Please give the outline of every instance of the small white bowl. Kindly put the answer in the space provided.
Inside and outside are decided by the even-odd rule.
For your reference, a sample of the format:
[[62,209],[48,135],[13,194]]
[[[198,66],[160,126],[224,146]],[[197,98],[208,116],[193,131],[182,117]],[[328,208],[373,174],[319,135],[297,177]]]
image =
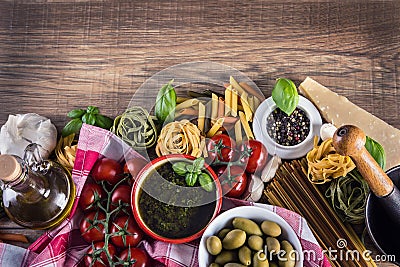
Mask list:
[[216,217],[209,225],[203,234],[200,243],[198,256],[199,262],[199,267],[207,267],[211,264],[212,256],[207,252],[206,243],[207,238],[218,233],[222,229],[226,227],[231,227],[232,220],[236,217],[241,217],[250,219],[258,223],[260,223],[265,220],[271,221],[279,224],[282,230],[281,236],[292,244],[294,248],[298,253],[299,259],[294,267],[303,267],[303,250],[299,239],[291,226],[281,217],[275,213],[264,208],[253,206],[243,206],[241,207],[237,207],[226,211]]
[[321,116],[316,108],[309,100],[302,96],[299,96],[299,102],[297,107],[305,112],[310,121],[310,130],[308,136],[300,143],[294,146],[284,146],[279,144],[269,136],[266,126],[268,117],[277,107],[271,96],[262,102],[255,113],[253,124],[253,129],[255,138],[264,144],[271,155],[276,155],[283,159],[296,159],[304,156],[313,148],[314,136],[320,136],[320,128],[322,124]]

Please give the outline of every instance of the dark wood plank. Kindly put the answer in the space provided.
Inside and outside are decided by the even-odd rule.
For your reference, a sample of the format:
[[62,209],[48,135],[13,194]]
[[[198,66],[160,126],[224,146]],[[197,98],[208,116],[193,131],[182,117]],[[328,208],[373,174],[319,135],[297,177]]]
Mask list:
[[[382,1],[370,3],[362,1],[303,2],[295,1],[206,1],[150,0],[146,1],[107,2],[24,2],[0,1],[0,125],[7,120],[8,114],[34,112],[49,117],[60,130],[67,121],[65,114],[72,108],[97,105],[105,115],[115,116],[124,110],[138,87],[150,76],[171,65],[198,60],[209,60],[229,65],[238,69],[252,78],[268,97],[276,77],[288,77],[300,83],[306,76],[310,76],[396,127],[400,129],[400,96],[398,92],[398,77],[400,33],[400,1]],[[157,87],[150,93],[155,94]]]

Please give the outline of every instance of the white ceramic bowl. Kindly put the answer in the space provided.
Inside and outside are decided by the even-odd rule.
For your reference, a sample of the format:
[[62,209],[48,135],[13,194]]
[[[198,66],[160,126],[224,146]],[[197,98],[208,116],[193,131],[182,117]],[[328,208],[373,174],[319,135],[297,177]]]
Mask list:
[[275,222],[280,225],[282,232],[281,236],[292,244],[294,248],[298,253],[299,257],[299,261],[296,263],[295,267],[303,267],[303,253],[301,244],[299,239],[295,233],[292,227],[281,217],[275,213],[266,209],[260,207],[252,206],[243,206],[241,207],[237,207],[224,212],[216,217],[209,225],[203,234],[200,242],[198,258],[199,258],[199,267],[208,267],[212,260],[212,256],[208,252],[206,246],[206,239],[210,236],[215,235],[222,229],[226,227],[231,227],[231,223],[233,218],[237,217],[241,217],[250,219],[258,223],[260,223],[265,220]]
[[262,102],[256,111],[253,123],[253,129],[255,138],[264,144],[271,155],[276,155],[283,159],[293,159],[305,156],[313,147],[314,136],[319,136],[322,123],[321,117],[315,106],[303,96],[299,96],[299,102],[297,107],[305,112],[310,121],[310,132],[304,141],[294,146],[284,146],[279,144],[272,139],[267,132],[267,118],[277,107],[271,96]]

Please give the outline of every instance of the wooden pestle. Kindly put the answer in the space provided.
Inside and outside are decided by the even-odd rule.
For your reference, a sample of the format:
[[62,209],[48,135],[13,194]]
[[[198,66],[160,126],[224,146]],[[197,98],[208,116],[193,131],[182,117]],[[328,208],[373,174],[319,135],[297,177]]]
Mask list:
[[333,137],[333,145],[338,154],[350,156],[356,165],[358,170],[366,181],[374,194],[379,197],[385,197],[391,194],[394,189],[394,185],[392,181],[365,148],[366,137],[363,131],[358,127],[351,125],[346,125],[337,129]]

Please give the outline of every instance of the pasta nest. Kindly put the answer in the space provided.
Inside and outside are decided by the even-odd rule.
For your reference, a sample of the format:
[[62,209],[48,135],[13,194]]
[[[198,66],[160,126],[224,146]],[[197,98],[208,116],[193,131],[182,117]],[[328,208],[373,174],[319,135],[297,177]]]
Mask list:
[[171,154],[187,154],[196,157],[200,157],[205,146],[205,139],[196,125],[185,119],[185,120],[171,122],[167,124],[162,128],[161,132],[157,141],[156,149],[155,149],[158,156],[166,155]]
[[337,153],[334,148],[332,142],[332,137],[322,142],[320,146],[318,146],[318,136],[314,140],[314,148],[309,152],[308,152],[306,157],[308,162],[308,171],[307,176],[310,182],[317,184],[322,184],[331,181],[331,180],[339,177],[346,176],[348,172],[352,171],[356,167],[354,163],[349,156],[343,156]]

